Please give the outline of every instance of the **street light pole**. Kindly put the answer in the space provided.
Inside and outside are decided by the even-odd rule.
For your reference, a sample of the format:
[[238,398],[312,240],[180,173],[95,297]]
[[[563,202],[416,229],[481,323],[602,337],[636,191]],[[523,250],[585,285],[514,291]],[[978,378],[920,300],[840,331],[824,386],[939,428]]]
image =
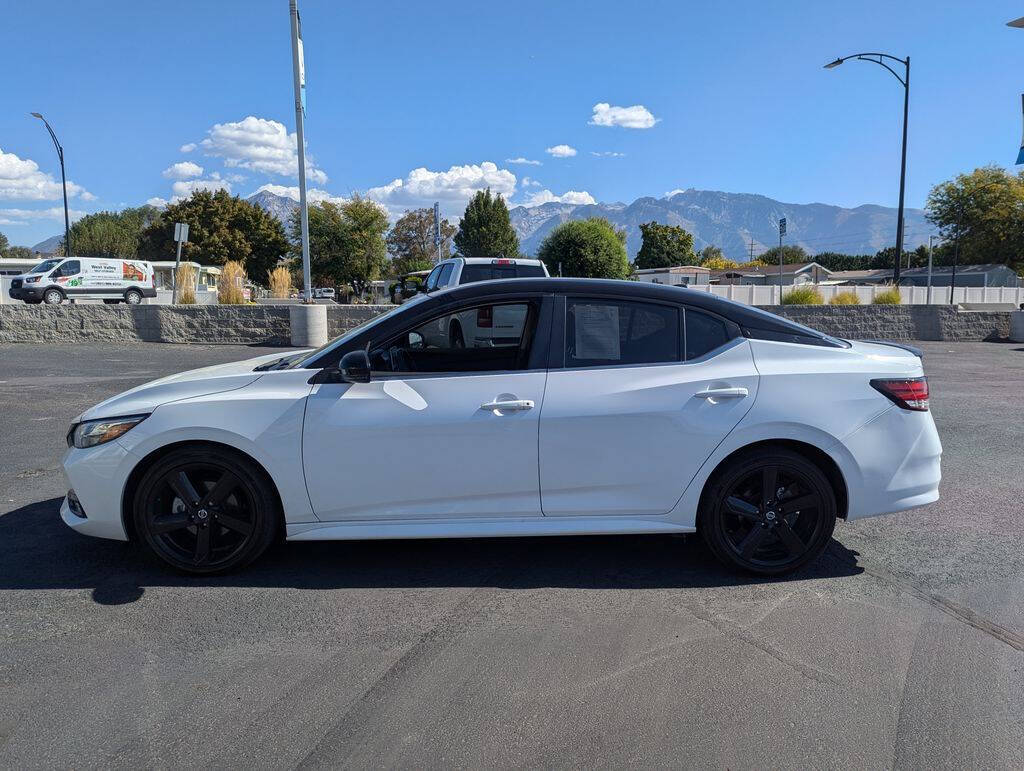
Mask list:
[[[884,53],[870,53],[866,52],[839,58],[823,66],[827,69],[832,69],[851,59],[857,59],[876,63],[888,70],[905,87],[903,120],[900,181],[895,261],[893,282],[895,286],[899,285],[904,235],[904,208],[909,100],[910,56],[903,59]],[[903,78],[891,67],[885,63],[885,59],[904,65],[905,72]]]
[[304,141],[304,110],[303,95],[305,84],[300,18],[295,0],[289,0],[293,69],[298,167],[301,245],[304,288],[304,302],[312,303],[312,296],[309,239],[308,211],[306,191],[306,179]]
[[60,163],[61,168],[65,225],[65,256],[71,256],[71,246],[69,216],[67,192],[66,180],[63,149],[58,140],[51,126],[41,114],[33,111],[30,115],[41,120],[46,127],[56,148]]

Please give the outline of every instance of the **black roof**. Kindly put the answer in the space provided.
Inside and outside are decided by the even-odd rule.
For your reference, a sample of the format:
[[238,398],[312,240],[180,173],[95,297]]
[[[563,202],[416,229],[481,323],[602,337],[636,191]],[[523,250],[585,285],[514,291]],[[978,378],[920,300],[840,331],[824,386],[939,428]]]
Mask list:
[[595,294],[616,296],[624,299],[657,301],[683,305],[715,313],[735,323],[743,330],[755,330],[787,336],[810,337],[827,340],[827,335],[800,324],[751,306],[729,300],[705,291],[676,286],[633,281],[579,278],[552,278],[537,278],[501,279],[464,284],[429,294],[443,304],[499,295],[530,293]]

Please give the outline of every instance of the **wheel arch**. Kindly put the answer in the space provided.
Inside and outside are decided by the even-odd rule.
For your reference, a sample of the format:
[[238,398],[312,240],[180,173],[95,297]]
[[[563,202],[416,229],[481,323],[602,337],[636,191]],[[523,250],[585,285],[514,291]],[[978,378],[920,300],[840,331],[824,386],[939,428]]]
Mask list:
[[277,485],[262,463],[247,452],[225,443],[208,440],[187,439],[167,444],[153,450],[139,460],[132,469],[126,481],[121,498],[121,518],[125,533],[129,541],[135,541],[137,537],[134,526],[134,519],[131,515],[132,503],[139,483],[146,472],[153,464],[173,451],[186,447],[204,447],[237,456],[251,463],[265,478],[274,492],[278,511],[278,535],[283,538],[285,531],[285,525],[283,501]]
[[703,483],[700,498],[700,507],[703,506],[705,496],[723,468],[737,456],[752,450],[765,450],[776,447],[788,449],[801,455],[820,469],[829,481],[836,496],[837,516],[842,519],[846,519],[849,508],[849,493],[846,480],[835,460],[818,446],[801,440],[773,438],[760,440],[742,446],[735,449],[719,461]]

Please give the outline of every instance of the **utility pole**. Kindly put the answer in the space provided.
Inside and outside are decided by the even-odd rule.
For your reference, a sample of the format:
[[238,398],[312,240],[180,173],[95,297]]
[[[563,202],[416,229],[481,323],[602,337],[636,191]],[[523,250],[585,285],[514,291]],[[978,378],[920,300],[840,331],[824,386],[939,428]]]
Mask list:
[[436,262],[440,262],[442,260],[441,251],[441,245],[442,241],[441,234],[441,228],[439,212],[439,202],[435,202],[433,206],[434,228],[434,238],[436,257]]
[[786,233],[786,218],[784,217],[779,219],[779,275],[780,297],[780,304],[781,302],[783,279],[783,237]]
[[755,240],[751,239],[750,243],[750,247],[749,254],[750,252],[749,262],[753,262],[754,258],[754,241]]
[[312,303],[311,271],[310,264],[308,213],[306,191],[306,178],[304,144],[305,78],[304,71],[304,61],[301,34],[301,23],[296,0],[289,0],[293,68],[298,164],[301,239],[304,291],[303,302]]

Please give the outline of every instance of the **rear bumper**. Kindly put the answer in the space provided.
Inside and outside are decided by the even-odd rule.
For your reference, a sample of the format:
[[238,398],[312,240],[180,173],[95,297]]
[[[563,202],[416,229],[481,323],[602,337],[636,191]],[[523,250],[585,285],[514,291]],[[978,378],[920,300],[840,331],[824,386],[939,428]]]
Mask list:
[[934,502],[939,498],[942,446],[930,412],[909,411],[894,406],[852,433],[831,449],[830,453],[842,470],[847,481],[849,500],[847,519],[851,520],[909,509]]

